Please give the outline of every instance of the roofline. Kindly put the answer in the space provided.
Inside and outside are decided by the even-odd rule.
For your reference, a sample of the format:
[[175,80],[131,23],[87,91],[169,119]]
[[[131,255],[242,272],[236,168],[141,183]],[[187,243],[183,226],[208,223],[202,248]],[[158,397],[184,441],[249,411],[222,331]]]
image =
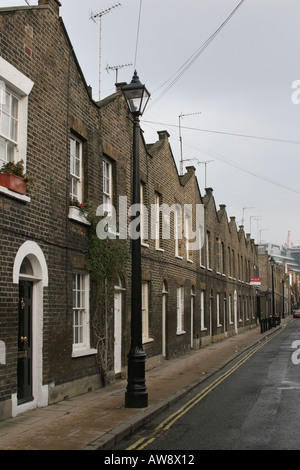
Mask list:
[[46,4],[44,5],[34,5],[18,6],[4,7],[0,7],[0,14],[3,13],[13,11],[25,10],[44,9],[48,9],[49,7],[50,6]]
[[[66,28],[63,21],[62,16],[57,16],[63,29],[64,34],[69,45],[71,52],[72,53],[77,67],[80,74],[90,100],[98,109],[100,105],[93,99],[90,92],[90,88],[87,84],[85,77],[83,73],[72,44]],[[0,8],[0,14],[10,13],[15,11],[44,10],[48,10],[53,11],[49,4],[44,4],[40,5],[36,5],[18,6],[6,7]]]

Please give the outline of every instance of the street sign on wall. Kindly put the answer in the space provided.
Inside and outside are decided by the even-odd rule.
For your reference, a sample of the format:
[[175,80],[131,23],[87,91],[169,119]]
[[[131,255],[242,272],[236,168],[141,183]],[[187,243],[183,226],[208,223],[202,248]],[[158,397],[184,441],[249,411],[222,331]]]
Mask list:
[[251,277],[250,280],[250,285],[260,286],[261,284],[261,278],[259,277]]

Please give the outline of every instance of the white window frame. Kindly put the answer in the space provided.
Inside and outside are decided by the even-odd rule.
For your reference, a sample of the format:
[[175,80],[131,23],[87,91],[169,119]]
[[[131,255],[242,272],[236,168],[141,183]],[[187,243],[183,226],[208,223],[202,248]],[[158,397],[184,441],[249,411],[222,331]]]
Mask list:
[[191,243],[192,229],[192,215],[190,211],[186,208],[185,209],[185,215],[184,219],[185,223],[185,230],[186,238],[185,242],[186,248],[186,255],[187,261],[192,262],[193,262],[192,257]]
[[205,267],[204,252],[204,246],[203,233],[203,229],[201,226],[198,228],[199,238],[199,259],[200,267],[204,268]]
[[1,151],[0,154],[0,167],[9,162],[15,161],[18,147],[19,121],[19,104],[20,98],[7,87],[4,81],[0,81],[0,144],[3,149],[4,147],[4,158],[1,158]]
[[201,331],[204,331],[208,329],[205,326],[205,315],[204,317],[205,309],[205,292],[206,291],[202,290],[200,292],[200,319]]
[[[82,151],[83,145],[82,141],[73,135],[71,135],[70,138],[70,198],[76,200],[80,203],[83,203],[82,172],[83,172],[82,167]],[[76,161],[78,161],[78,172],[76,169]]]
[[208,230],[206,233],[206,265],[207,269],[212,270],[211,261],[211,234]]
[[182,252],[182,238],[183,234],[182,225],[182,210],[180,205],[176,203],[175,209],[175,213],[174,222],[175,226],[174,230],[175,238],[175,256],[178,258],[183,259]]
[[161,196],[160,194],[156,192],[155,195],[155,249],[159,251],[164,251],[161,246],[162,226],[162,215],[160,210],[161,202]]
[[26,172],[27,150],[27,139],[28,117],[28,98],[35,83],[22,73],[15,67],[0,56],[0,81],[2,85],[2,88],[6,88],[13,95],[18,98],[18,120],[17,141],[14,142],[15,146],[14,157],[15,163],[23,159],[24,165],[24,169]]
[[177,287],[177,329],[176,333],[177,335],[184,334],[186,333],[184,329],[184,286],[179,286],[181,287]]
[[229,294],[228,299],[228,311],[229,323],[232,324],[233,324],[233,318],[232,313],[233,315],[232,302],[232,296],[233,295]]
[[142,284],[142,342],[145,343],[152,341],[149,337],[149,282],[147,281],[143,281]]
[[[72,300],[73,308],[73,321],[72,319],[73,336],[72,357],[84,356],[85,355],[96,354],[97,350],[90,347],[90,323],[89,302],[90,280],[89,274],[81,272],[74,272],[72,282],[73,282],[72,291],[73,296]],[[80,333],[80,340],[76,334],[76,331]]]
[[112,214],[113,194],[113,180],[112,182],[113,174],[112,163],[109,159],[105,158],[103,158],[103,205],[107,206],[106,207],[106,210],[109,216]]
[[217,313],[217,327],[221,327],[223,325],[220,322],[220,295],[221,297],[220,293],[217,293],[216,305]]

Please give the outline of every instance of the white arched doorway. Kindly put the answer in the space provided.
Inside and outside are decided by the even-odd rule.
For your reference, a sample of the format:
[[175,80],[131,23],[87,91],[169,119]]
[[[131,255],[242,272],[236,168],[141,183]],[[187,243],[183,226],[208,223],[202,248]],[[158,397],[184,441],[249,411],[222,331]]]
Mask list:
[[[12,414],[13,416],[38,406],[46,406],[48,403],[48,386],[42,387],[43,353],[43,297],[44,287],[48,287],[48,273],[47,264],[43,252],[37,243],[32,241],[26,241],[19,249],[14,260],[13,273],[13,283],[19,285],[19,317],[18,340],[18,392],[12,395]],[[29,385],[24,386],[25,378]],[[25,315],[27,322],[22,319]]]

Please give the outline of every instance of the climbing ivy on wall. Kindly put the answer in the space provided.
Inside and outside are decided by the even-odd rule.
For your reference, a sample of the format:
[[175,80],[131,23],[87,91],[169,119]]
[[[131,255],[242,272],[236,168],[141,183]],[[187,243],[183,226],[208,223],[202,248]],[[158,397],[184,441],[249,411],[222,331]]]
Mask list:
[[96,295],[95,310],[92,316],[92,327],[97,343],[97,360],[103,385],[107,384],[109,380],[108,375],[113,368],[114,352],[114,286],[118,283],[119,279],[124,279],[126,272],[130,255],[126,240],[120,240],[118,237],[114,238],[99,238],[97,234],[97,225],[103,218],[96,215],[93,204],[85,204],[86,217],[90,224],[88,233],[87,270],[88,268],[92,281],[96,289]]

